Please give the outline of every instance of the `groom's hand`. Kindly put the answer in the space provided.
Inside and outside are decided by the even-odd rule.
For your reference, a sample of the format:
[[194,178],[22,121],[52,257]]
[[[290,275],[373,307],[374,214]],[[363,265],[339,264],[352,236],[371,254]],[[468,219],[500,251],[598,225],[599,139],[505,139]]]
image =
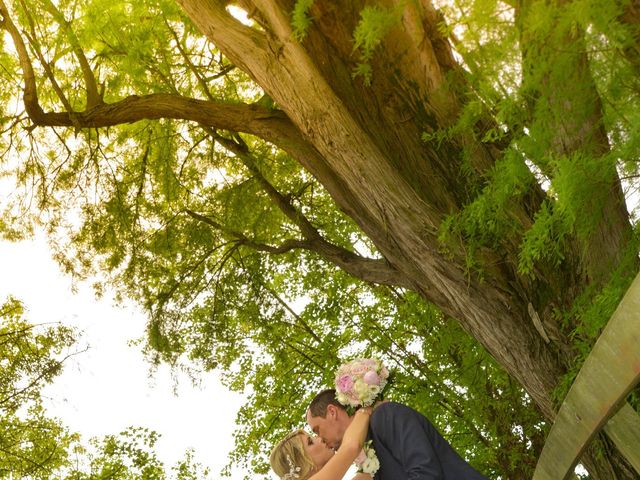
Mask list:
[[370,474],[366,473],[359,472],[351,479],[354,480],[372,480],[373,478]]
[[390,401],[386,399],[382,399],[384,400],[379,400],[375,402],[373,406],[373,410],[374,410],[381,405]]

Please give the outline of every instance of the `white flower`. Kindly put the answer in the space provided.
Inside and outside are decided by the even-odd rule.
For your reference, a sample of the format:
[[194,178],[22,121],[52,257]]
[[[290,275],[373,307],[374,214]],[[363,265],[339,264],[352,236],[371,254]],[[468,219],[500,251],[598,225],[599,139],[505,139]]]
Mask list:
[[379,470],[380,464],[374,449],[372,445],[372,441],[370,440],[363,446],[364,455],[359,455],[356,460],[356,464],[358,472],[369,473],[372,477]]
[[373,456],[368,456],[367,460],[362,464],[361,468],[364,473],[375,474],[378,470],[380,466],[379,460],[375,454],[372,450]]

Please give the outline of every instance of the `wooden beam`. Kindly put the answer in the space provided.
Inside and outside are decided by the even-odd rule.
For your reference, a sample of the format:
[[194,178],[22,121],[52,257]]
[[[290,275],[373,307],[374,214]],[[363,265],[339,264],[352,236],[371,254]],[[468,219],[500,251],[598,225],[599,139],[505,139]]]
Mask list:
[[616,446],[640,475],[640,415],[626,402],[619,411],[604,426],[604,430],[608,437],[614,442]]
[[[570,477],[581,455],[592,439],[613,415],[620,411],[606,431],[612,432],[614,441],[623,445],[637,440],[639,434],[633,427],[638,424],[637,415],[630,407],[621,409],[628,394],[640,380],[640,274],[638,274],[606,326],[580,371],[562,405],[547,439],[532,480],[565,480]],[[622,454],[631,452],[635,460],[630,460],[637,469],[638,443],[632,443],[621,449]]]

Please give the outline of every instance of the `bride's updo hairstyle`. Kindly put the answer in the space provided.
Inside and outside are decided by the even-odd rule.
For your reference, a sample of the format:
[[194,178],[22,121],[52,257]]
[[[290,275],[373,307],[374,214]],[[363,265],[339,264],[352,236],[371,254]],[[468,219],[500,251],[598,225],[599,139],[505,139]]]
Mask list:
[[285,480],[305,480],[313,474],[316,468],[314,463],[307,454],[303,444],[303,437],[306,433],[302,430],[297,430],[290,433],[281,440],[273,449],[270,456],[270,463],[273,470],[280,479]]

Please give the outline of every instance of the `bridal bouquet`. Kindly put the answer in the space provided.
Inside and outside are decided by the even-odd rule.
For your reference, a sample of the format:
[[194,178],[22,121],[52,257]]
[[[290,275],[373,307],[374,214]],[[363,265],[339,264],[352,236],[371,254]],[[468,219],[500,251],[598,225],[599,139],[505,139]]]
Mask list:
[[379,359],[371,358],[367,359],[361,358],[357,358],[341,366],[337,371],[335,380],[336,390],[336,399],[349,410],[362,406],[370,406],[377,400],[381,398],[389,377],[389,372]]
[[[336,399],[343,405],[351,416],[356,407],[362,406],[367,407],[372,405],[377,400],[382,399],[385,387],[388,383],[389,377],[389,372],[379,359],[371,358],[357,358],[341,366],[337,371],[335,380],[336,392]],[[380,464],[371,440],[365,443],[363,450],[354,462],[358,472],[369,473],[372,477],[379,470]]]

